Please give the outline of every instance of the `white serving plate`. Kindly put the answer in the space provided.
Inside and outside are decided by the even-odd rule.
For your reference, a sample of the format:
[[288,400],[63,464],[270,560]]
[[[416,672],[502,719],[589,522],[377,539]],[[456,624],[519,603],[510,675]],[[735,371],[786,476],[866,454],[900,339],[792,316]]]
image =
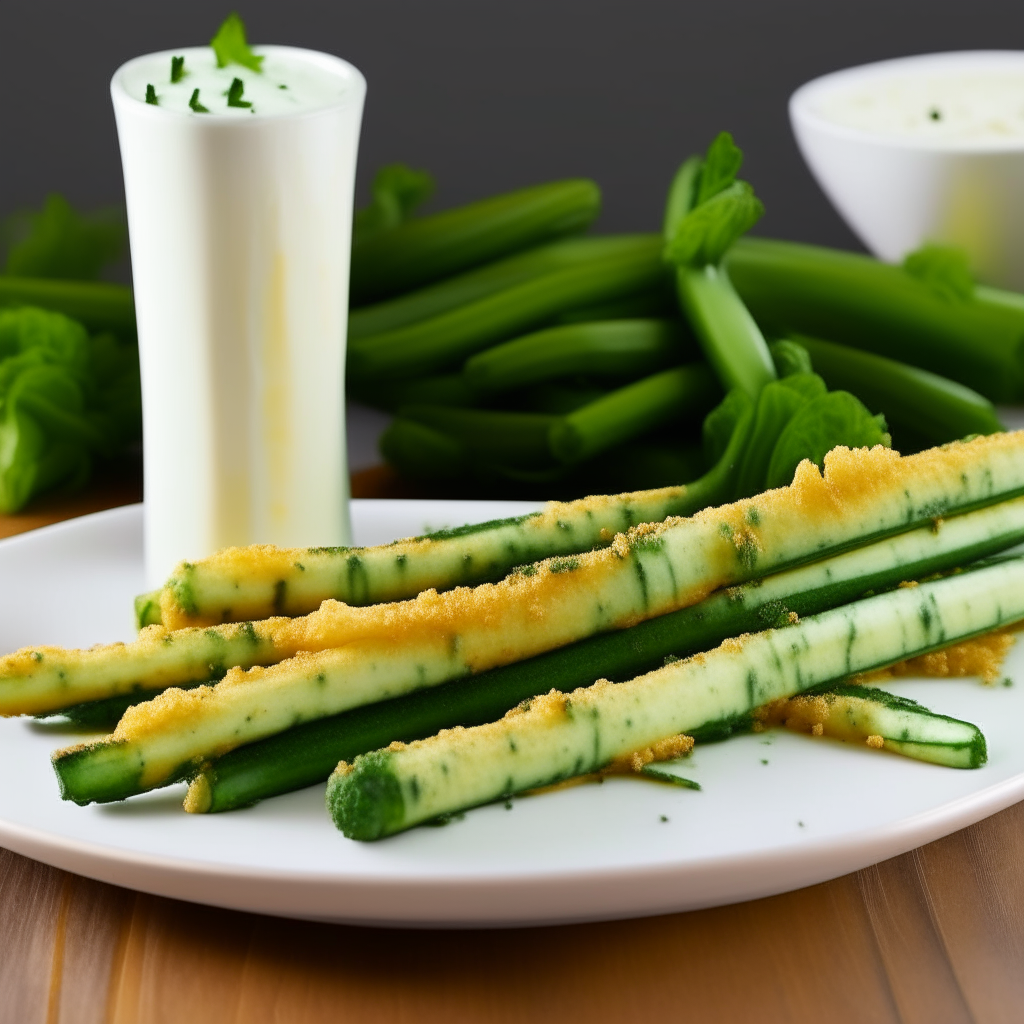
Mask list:
[[[989,741],[990,763],[976,772],[944,769],[861,748],[783,733],[748,736],[696,750],[685,773],[703,785],[701,793],[624,777],[478,809],[444,828],[421,828],[371,845],[349,841],[336,831],[323,807],[323,785],[274,799],[246,811],[195,817],[181,811],[182,785],[115,805],[82,808],[60,801],[48,757],[51,750],[82,738],[23,720],[0,720],[0,844],[27,856],[97,879],[169,897],[264,913],[378,925],[451,926],[529,925],[657,914],[746,900],[813,884],[893,856],[959,829],[1024,798],[1024,753],[1019,723],[1024,720],[1024,685],[985,687],[972,680],[902,681],[890,688],[938,711],[971,720],[983,729]],[[0,652],[40,643],[83,645],[132,637],[131,599],[143,586],[140,506],[91,515],[0,542]],[[523,512],[537,506],[520,502],[354,501],[356,542],[371,543],[441,527]],[[1010,677],[1024,684],[1023,646],[1007,662]]]

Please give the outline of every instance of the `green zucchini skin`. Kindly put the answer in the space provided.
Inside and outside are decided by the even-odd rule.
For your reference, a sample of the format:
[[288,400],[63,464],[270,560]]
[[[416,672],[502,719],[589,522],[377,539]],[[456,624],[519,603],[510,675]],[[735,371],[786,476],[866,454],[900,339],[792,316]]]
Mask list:
[[[73,726],[84,729],[112,730],[128,708],[152,698],[158,690],[145,690],[138,688],[129,692],[98,700],[84,702],[49,712],[35,715],[35,719],[46,720],[60,717]],[[212,676],[206,679],[175,684],[180,689],[190,689],[206,683],[216,682],[219,676]]]
[[[247,806],[262,799],[324,781],[338,763],[397,741],[421,739],[449,727],[478,725],[495,720],[521,701],[555,689],[566,693],[603,677],[619,682],[659,667],[667,656],[683,657],[708,649],[730,637],[786,623],[791,613],[803,618],[898,585],[902,581],[927,577],[1003,551],[1024,541],[1024,498],[946,521],[938,531],[925,527],[854,551],[721,592],[693,606],[655,618],[619,632],[601,634],[544,655],[302,725],[235,750],[205,765],[194,779],[186,805],[190,810],[216,812]],[[750,726],[751,722],[737,720],[728,731]]]
[[839,678],[880,667],[1024,619],[1024,557],[1016,557],[969,572],[872,597],[806,618],[793,625],[731,640],[710,652],[680,661],[625,683],[599,683],[568,695],[551,694],[527,703],[497,722],[467,730],[452,730],[409,745],[375,751],[337,768],[328,783],[327,804],[334,821],[349,839],[374,840],[437,817],[603,768],[617,758],[707,723],[745,714],[757,706]]
[[[806,691],[795,698],[794,704],[806,698],[820,698],[827,721],[822,735],[849,741],[871,738],[882,749],[918,760],[957,769],[975,769],[987,763],[987,745],[983,732],[974,724],[933,712],[915,701],[872,687],[846,683],[834,683]],[[780,717],[769,710],[771,721]],[[795,727],[786,721],[786,728]]]

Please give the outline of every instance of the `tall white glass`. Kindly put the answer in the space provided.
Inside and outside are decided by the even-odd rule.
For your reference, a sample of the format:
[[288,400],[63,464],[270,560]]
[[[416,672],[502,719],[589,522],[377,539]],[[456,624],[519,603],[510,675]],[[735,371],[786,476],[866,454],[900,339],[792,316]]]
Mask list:
[[[349,540],[348,493],[344,422],[344,370],[353,189],[365,83],[358,69],[333,56],[285,47],[260,47],[266,79],[244,71],[251,107],[232,106],[199,72],[213,60],[208,48],[171,51],[130,60],[115,73],[111,86],[124,173],[141,365],[143,405],[146,573],[151,586],[160,586],[179,560],[200,558],[227,546],[261,543],[289,546],[338,545]],[[180,96],[195,84],[205,84],[197,100],[209,113],[193,111]],[[170,85],[170,58],[184,55],[186,75],[177,85]],[[289,74],[307,89],[287,93]],[[152,84],[157,102],[146,102],[146,86]]]

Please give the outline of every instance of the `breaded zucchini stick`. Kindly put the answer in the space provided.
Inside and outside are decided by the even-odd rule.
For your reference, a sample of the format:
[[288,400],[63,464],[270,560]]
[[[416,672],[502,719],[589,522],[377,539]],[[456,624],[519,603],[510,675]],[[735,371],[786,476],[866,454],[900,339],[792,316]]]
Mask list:
[[475,524],[373,547],[283,549],[265,545],[228,549],[201,561],[180,563],[162,590],[136,599],[136,612],[139,626],[160,622],[172,629],[281,615],[297,616],[315,610],[327,598],[358,606],[410,598],[429,588],[441,590],[503,578],[512,568],[550,556],[575,554],[608,545],[616,535],[635,525],[693,512],[688,502],[686,485],[608,496],[594,496],[570,502],[549,502],[542,511],[517,517]]
[[[825,682],[869,670],[1024,619],[1024,556],[958,575],[864,599],[778,629],[727,640],[721,646],[618,685],[604,680],[569,694],[556,692],[528,701],[497,722],[469,729],[455,728],[409,744],[398,743],[339,765],[328,784],[327,803],[336,824],[350,839],[378,839],[434,818],[594,771],[679,734],[689,734],[745,714],[770,701],[785,698]],[[960,730],[932,738],[959,743],[964,738]],[[979,762],[968,757],[963,767]]]
[[119,799],[190,775],[207,759],[306,721],[542,653],[603,631],[617,629],[696,603],[717,589],[904,531],[959,508],[979,506],[1024,487],[1024,434],[980,438],[904,458],[884,447],[859,451],[837,448],[826,457],[824,477],[811,462],[801,463],[792,485],[685,519],[645,525],[618,536],[609,548],[573,557],[549,559],[523,568],[498,584],[422,594],[413,601],[356,609],[330,602],[317,614],[296,622],[300,651],[315,642],[327,649],[265,669],[231,670],[218,686],[168,692],[128,711],[110,738],[55,754],[54,763],[66,797],[80,802]]
[[949,767],[962,768],[978,768],[988,760],[984,735],[973,724],[931,712],[916,702],[879,689],[855,684],[831,684],[824,688],[771,702],[753,712],[753,719],[762,726],[780,725],[792,731],[833,738],[849,743],[864,743],[870,747]]

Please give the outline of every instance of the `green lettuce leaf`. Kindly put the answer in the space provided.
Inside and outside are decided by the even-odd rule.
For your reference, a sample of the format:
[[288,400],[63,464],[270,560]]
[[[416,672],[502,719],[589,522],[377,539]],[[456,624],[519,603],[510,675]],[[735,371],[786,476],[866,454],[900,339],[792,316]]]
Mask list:
[[763,215],[764,207],[747,181],[735,181],[706,202],[697,206],[679,222],[673,237],[666,248],[666,256],[673,263],[700,266],[719,263],[725,253],[737,239],[757,223]]
[[739,465],[734,492],[734,498],[748,497],[765,490],[770,463],[779,439],[794,416],[807,403],[826,394],[827,388],[822,378],[812,373],[799,373],[765,385],[758,397],[751,436]]
[[854,395],[844,391],[833,391],[808,401],[796,411],[783,430],[773,450],[767,470],[765,486],[771,488],[785,486],[791,483],[796,468],[803,459],[808,459],[822,468],[826,452],[839,445],[855,448],[891,444],[884,417],[880,415],[874,416]]
[[82,325],[61,314],[30,307],[0,310],[0,512],[14,512],[40,491],[59,485],[70,489],[88,479],[94,457],[110,458],[141,435],[141,403],[137,350],[107,334],[90,338]]
[[776,370],[781,379],[799,373],[813,373],[813,368],[810,356],[806,348],[797,342],[788,339],[784,339],[770,343],[769,348]]
[[6,219],[1,233],[9,243],[4,271],[10,275],[77,280],[95,280],[106,265],[119,259],[126,251],[127,233],[122,214],[115,210],[104,210],[88,215],[78,214],[62,195],[50,194],[40,211],[21,211]]
[[750,410],[752,403],[748,395],[740,389],[733,389],[726,396],[705,418],[702,433],[703,449],[705,462],[709,467],[718,462],[728,447],[734,432],[746,413]]
[[730,132],[720,132],[708,148],[703,164],[698,185],[695,205],[701,205],[720,193],[733,184],[742,164],[743,158],[742,152],[735,144]]
[[9,514],[21,508],[35,492],[36,482],[46,445],[46,438],[38,424],[28,415],[10,407],[0,419],[0,513]]

